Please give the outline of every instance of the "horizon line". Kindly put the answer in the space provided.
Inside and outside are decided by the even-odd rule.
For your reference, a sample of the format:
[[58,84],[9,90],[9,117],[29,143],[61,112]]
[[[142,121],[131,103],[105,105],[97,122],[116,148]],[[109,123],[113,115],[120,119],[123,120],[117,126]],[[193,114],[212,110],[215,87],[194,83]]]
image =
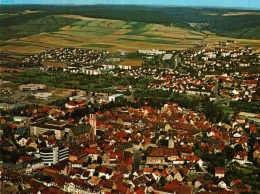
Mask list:
[[39,5],[58,6],[93,6],[97,5],[108,6],[133,6],[152,7],[173,7],[192,8],[213,8],[218,9],[222,8],[228,9],[247,10],[251,10],[251,11],[255,10],[256,11],[260,11],[260,8],[244,7],[226,6],[209,6],[205,5],[205,6],[201,5],[195,6],[197,5],[174,5],[168,4],[170,5],[163,4],[159,5],[161,4],[156,5],[154,4],[147,4],[143,5],[139,4],[112,4],[114,3],[108,4],[96,4],[92,3],[88,4],[78,4],[80,3],[75,4],[71,4],[67,3],[63,4],[57,3],[58,4],[52,3],[54,4],[50,3],[2,3],[1,0],[0,1],[0,6],[6,5],[11,6],[17,6],[36,5],[36,6]]

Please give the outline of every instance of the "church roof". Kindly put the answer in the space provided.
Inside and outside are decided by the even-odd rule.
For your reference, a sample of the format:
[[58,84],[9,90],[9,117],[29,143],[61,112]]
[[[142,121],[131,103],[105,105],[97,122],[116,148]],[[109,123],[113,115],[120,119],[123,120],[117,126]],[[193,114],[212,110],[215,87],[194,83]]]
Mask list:
[[80,124],[75,127],[71,128],[73,135],[77,136],[87,133],[89,133],[91,128],[91,126],[88,122],[88,124]]

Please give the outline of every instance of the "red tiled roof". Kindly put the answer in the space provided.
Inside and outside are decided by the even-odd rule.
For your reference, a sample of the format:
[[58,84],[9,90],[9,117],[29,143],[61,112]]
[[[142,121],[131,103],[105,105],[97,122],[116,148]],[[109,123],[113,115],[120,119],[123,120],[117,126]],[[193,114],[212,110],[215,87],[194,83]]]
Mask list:
[[256,125],[254,124],[250,124],[250,132],[252,133],[256,133],[257,131]]
[[110,153],[110,158],[112,159],[116,159],[117,155],[116,153]]
[[123,194],[126,194],[128,190],[129,189],[125,186],[119,185],[115,188]]
[[248,155],[246,151],[240,151],[236,153],[234,157],[240,156],[240,158],[244,158],[243,159],[247,157]]
[[139,189],[135,190],[135,194],[145,194],[144,190],[141,188],[137,188]]
[[86,152],[89,154],[95,154],[96,152],[96,150],[92,148],[86,148],[85,151]]
[[74,102],[70,101],[65,104],[68,104],[70,106],[75,106],[76,108],[77,104]]
[[215,170],[215,174],[225,174],[225,168],[221,167],[216,167]]
[[237,180],[233,180],[232,183],[237,184],[242,184],[242,180],[240,179],[235,179]]
[[192,194],[192,187],[188,186],[180,185],[175,185],[175,186],[168,188],[167,189],[168,192],[175,192],[177,194]]

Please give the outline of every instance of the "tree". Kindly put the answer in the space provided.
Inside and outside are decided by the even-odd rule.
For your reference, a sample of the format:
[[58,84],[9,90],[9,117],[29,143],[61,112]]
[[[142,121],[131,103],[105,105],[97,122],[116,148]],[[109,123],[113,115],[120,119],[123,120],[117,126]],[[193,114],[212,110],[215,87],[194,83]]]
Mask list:
[[88,165],[92,164],[92,159],[89,155],[87,163]]
[[236,146],[235,144],[234,151],[236,153],[240,151],[243,151],[244,150],[242,146],[240,144],[237,144]]
[[160,177],[159,183],[160,187],[164,187],[166,183],[166,178],[162,176],[163,177]]
[[222,152],[224,156],[227,160],[232,160],[234,156],[235,152],[234,148],[229,147],[225,147],[223,150],[223,152]]
[[13,132],[12,128],[8,127],[5,127],[3,130],[3,134],[4,138],[8,138],[6,139],[11,138],[13,137]]
[[97,163],[100,165],[102,165],[103,161],[101,156],[99,155],[97,159]]
[[203,112],[207,118],[211,121],[215,123],[216,122],[222,121],[223,117],[224,119],[224,114],[223,110],[216,105],[212,102],[204,102],[203,105]]
[[195,155],[196,155],[200,158],[202,158],[203,154],[200,150],[198,150],[198,149],[194,151]]
[[193,146],[194,150],[198,150],[200,146],[199,142],[196,141]]
[[18,190],[19,192],[23,191],[23,188],[21,184],[18,185]]

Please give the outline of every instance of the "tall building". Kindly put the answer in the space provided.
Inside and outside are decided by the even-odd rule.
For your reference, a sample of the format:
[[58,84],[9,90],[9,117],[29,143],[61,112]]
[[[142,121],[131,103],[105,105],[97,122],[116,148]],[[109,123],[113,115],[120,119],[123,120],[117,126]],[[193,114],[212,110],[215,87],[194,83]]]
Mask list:
[[40,157],[42,160],[45,166],[50,166],[59,162],[65,160],[69,158],[69,151],[68,147],[60,146],[53,146],[55,147],[47,148],[40,149]]

